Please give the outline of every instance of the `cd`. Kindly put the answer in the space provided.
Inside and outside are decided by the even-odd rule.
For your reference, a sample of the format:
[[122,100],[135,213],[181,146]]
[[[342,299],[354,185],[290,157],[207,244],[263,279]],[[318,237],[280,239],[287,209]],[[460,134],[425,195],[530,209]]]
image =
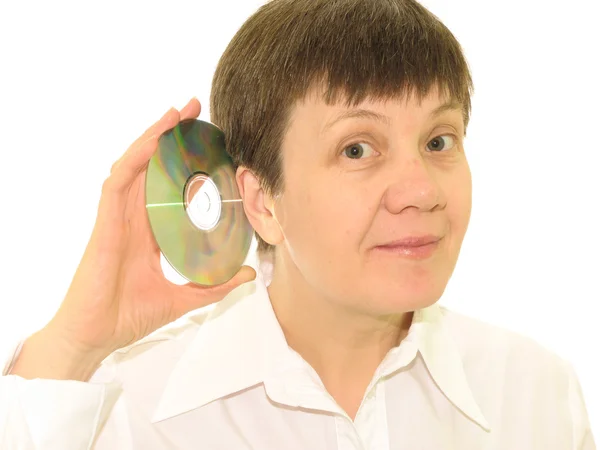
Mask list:
[[156,241],[165,258],[178,273],[191,282],[201,285],[215,285],[223,283],[232,278],[241,267],[248,253],[252,238],[253,230],[245,214],[236,181],[233,163],[225,148],[224,133],[215,125],[199,120],[191,119],[183,121],[159,138],[157,150],[150,160],[146,176],[146,208],[151,228]]

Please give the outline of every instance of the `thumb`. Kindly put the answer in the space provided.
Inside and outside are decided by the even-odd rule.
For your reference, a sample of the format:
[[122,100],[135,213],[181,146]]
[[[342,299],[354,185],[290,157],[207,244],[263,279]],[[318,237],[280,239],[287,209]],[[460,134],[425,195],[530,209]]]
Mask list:
[[223,297],[231,291],[237,287],[256,278],[256,271],[252,267],[248,266],[242,266],[238,272],[229,280],[224,283],[210,287],[209,289],[213,290]]
[[249,266],[242,266],[238,272],[229,280],[219,285],[211,286],[202,286],[193,284],[189,284],[179,287],[182,295],[177,295],[176,299],[174,303],[176,314],[180,316],[194,310],[220,301],[237,287],[256,278],[256,270]]

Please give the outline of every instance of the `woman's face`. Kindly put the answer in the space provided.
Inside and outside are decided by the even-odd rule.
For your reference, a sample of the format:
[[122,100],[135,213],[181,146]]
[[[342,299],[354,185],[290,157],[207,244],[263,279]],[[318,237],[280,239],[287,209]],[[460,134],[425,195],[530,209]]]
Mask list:
[[[278,224],[280,235],[276,240],[277,257],[288,261],[286,279],[306,284],[332,301],[362,311],[377,314],[387,314],[413,310],[431,305],[440,298],[454,269],[471,214],[471,175],[463,147],[464,127],[461,105],[444,106],[447,101],[434,90],[420,104],[411,96],[406,101],[364,102],[355,109],[341,105],[327,106],[317,95],[310,95],[295,107],[282,148],[284,191],[274,202],[274,219]],[[439,240],[429,246],[411,249],[393,246],[394,242],[412,237]]]

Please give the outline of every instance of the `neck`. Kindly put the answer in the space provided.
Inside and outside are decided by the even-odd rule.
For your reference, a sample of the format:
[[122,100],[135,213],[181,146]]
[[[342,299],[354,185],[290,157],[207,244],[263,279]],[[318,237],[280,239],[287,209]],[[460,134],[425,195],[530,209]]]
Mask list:
[[379,316],[370,315],[339,300],[329,298],[308,284],[297,270],[294,264],[278,258],[268,290],[270,299],[289,346],[297,352],[314,368],[328,391],[348,413],[353,417],[376,370],[390,349],[398,345],[406,335],[412,319],[412,312],[397,315]]

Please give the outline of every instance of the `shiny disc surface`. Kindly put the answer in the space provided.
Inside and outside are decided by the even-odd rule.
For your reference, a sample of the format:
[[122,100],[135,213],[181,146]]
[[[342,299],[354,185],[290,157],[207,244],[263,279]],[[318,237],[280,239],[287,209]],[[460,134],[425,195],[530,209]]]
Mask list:
[[196,120],[186,120],[159,138],[158,149],[149,162],[146,178],[146,207],[152,231],[162,253],[175,270],[191,282],[202,285],[214,285],[224,283],[236,274],[247,256],[253,234],[253,230],[245,214],[235,180],[235,174],[232,161],[225,149],[224,134],[218,127],[207,122]]

